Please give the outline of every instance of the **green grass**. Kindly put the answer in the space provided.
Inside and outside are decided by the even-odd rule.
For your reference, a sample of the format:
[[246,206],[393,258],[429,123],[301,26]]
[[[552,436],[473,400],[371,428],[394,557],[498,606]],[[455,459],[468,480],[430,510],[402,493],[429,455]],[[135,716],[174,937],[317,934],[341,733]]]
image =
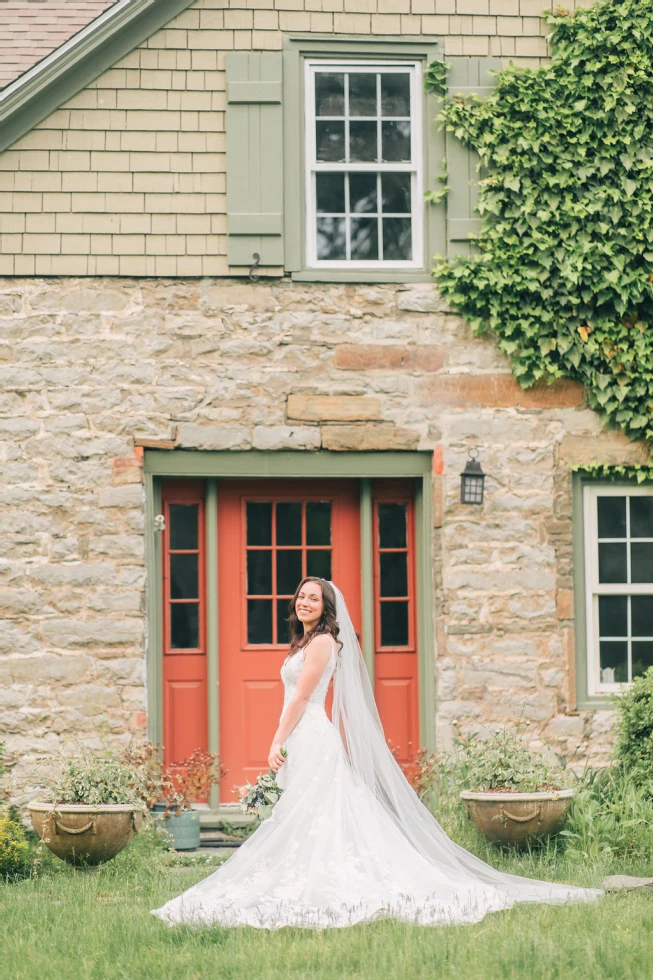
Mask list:
[[[97,870],[75,870],[48,856],[39,879],[0,885],[0,943],[2,976],[15,980],[105,980],[205,980],[286,980],[290,978],[356,978],[361,980],[431,978],[465,980],[576,980],[611,978],[646,980],[653,975],[653,893],[610,894],[596,905],[557,907],[528,905],[489,915],[479,924],[451,927],[415,927],[391,921],[322,932],[286,929],[273,933],[249,929],[169,928],[148,912],[211,872],[205,866],[173,867],[170,856],[148,846],[146,838],[134,841],[116,860]],[[584,863],[560,856],[553,847],[519,857],[486,850],[476,839],[476,850],[506,871],[594,886],[607,874],[621,873],[653,876],[653,853],[647,866],[607,857]]]

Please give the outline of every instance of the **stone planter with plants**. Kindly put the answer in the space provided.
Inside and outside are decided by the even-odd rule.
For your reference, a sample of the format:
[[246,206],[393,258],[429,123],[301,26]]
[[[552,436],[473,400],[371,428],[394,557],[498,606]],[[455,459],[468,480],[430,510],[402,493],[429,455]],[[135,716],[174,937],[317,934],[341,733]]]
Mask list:
[[461,759],[465,772],[465,782],[470,788],[460,793],[470,819],[476,828],[492,842],[498,845],[522,848],[537,840],[557,833],[565,822],[575,791],[570,785],[570,778],[560,767],[549,764],[542,755],[529,749],[523,739],[522,728],[504,728],[485,739],[475,736],[470,737],[463,747]]
[[74,865],[96,865],[109,860],[121,851],[140,827],[146,809],[139,792],[140,777],[138,772],[122,758],[113,756],[97,757],[82,749],[77,755],[64,760],[60,777],[50,785],[47,795],[51,799],[34,801],[27,805],[33,826],[42,840],[55,855]]
[[125,756],[142,775],[142,796],[150,809],[153,817],[166,833],[170,848],[179,851],[196,850],[200,845],[200,812],[192,807],[196,801],[207,798],[212,786],[218,784],[226,772],[217,755],[196,748],[189,757],[168,768],[162,763],[162,752],[150,743],[145,743],[127,750]]

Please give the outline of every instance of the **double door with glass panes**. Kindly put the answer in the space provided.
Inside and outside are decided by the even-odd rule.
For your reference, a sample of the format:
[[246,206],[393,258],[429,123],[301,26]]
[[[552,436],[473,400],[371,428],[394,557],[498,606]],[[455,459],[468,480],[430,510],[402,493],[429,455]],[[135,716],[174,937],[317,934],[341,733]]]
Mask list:
[[[413,495],[411,481],[372,481],[372,545],[370,581],[362,582],[360,484],[356,480],[288,481],[251,480],[218,482],[218,582],[206,581],[204,481],[165,482],[162,487],[163,511],[166,521],[163,545],[164,739],[167,761],[171,764],[208,745],[207,632],[207,604],[218,602],[218,701],[220,757],[229,770],[221,786],[222,802],[233,802],[233,786],[254,778],[266,767],[268,749],[282,709],[283,689],[279,674],[289,644],[288,603],[301,579],[307,574],[333,579],[344,592],[356,631],[361,634],[362,588],[373,607],[373,640],[362,636],[363,644],[373,652],[375,693],[386,735],[400,764],[408,768],[418,748],[418,714]],[[326,703],[330,712],[331,692]]]

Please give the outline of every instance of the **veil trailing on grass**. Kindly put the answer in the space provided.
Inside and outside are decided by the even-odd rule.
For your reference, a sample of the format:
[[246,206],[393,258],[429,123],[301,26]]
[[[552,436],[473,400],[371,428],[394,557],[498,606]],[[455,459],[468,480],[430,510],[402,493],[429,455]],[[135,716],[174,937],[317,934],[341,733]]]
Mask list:
[[455,883],[469,887],[470,879],[480,886],[492,886],[517,901],[530,901],[566,902],[590,897],[591,890],[539,881],[499,872],[452,841],[409,784],[386,742],[368,674],[357,637],[343,595],[331,581],[336,595],[336,618],[340,627],[339,639],[342,643],[334,678],[332,721],[341,736],[348,761],[356,777],[365,784],[409,843],[439,872],[443,872]]

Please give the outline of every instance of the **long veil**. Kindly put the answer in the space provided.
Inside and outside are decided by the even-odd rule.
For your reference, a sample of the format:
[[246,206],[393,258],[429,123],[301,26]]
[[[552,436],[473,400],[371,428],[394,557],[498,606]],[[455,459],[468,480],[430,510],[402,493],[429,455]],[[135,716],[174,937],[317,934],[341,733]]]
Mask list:
[[334,678],[332,722],[340,733],[349,763],[356,777],[367,787],[411,844],[428,861],[460,883],[491,886],[508,893],[516,901],[536,901],[563,902],[600,893],[593,890],[535,880],[499,872],[452,841],[409,784],[386,742],[368,674],[357,637],[343,595],[331,581],[336,595],[336,618],[340,627],[339,639],[342,643]]

